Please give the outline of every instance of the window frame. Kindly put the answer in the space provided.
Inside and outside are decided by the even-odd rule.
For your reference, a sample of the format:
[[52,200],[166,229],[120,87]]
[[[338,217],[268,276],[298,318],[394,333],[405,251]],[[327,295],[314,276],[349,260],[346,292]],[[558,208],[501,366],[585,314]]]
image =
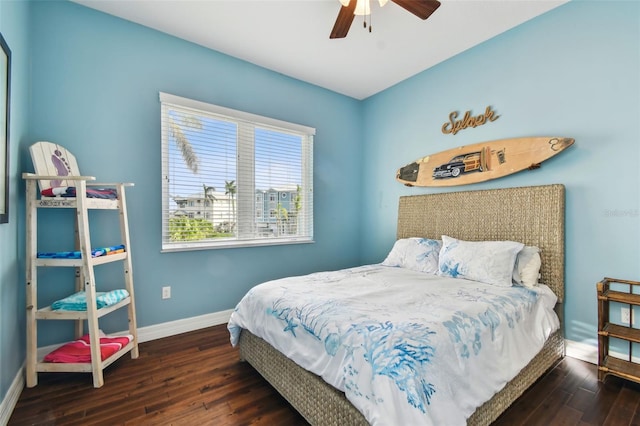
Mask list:
[[[161,110],[161,132],[162,192],[161,197],[162,207],[161,252],[219,249],[239,247],[253,247],[279,245],[313,243],[313,218],[314,214],[313,205],[313,139],[316,133],[315,128],[283,121],[170,94],[159,91]],[[222,119],[240,124],[248,122],[257,128],[264,128],[278,132],[297,134],[304,138],[302,146],[302,162],[301,166],[302,180],[301,185],[305,202],[302,208],[305,212],[299,216],[304,224],[300,228],[306,230],[306,235],[291,235],[268,238],[262,237],[256,222],[257,217],[256,206],[258,194],[255,187],[255,180],[251,185],[254,193],[244,193],[245,200],[252,200],[250,211],[245,205],[241,214],[240,196],[237,200],[236,229],[243,219],[250,223],[250,217],[256,230],[251,238],[239,238],[237,234],[234,238],[216,240],[171,242],[167,238],[169,230],[170,208],[171,196],[169,192],[169,142],[168,132],[162,129],[170,106],[195,110],[194,114],[202,113],[220,116]],[[255,139],[251,138],[254,147]]]

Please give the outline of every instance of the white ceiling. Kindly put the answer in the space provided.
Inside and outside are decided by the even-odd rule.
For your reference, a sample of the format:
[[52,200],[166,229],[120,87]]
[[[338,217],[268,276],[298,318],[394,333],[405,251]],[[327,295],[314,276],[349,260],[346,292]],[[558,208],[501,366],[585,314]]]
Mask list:
[[441,0],[441,7],[424,22],[391,1],[381,9],[374,0],[372,5],[373,30],[370,34],[362,25],[362,17],[356,16],[347,38],[330,40],[329,36],[340,7],[338,0],[74,0],[75,2],[175,36],[247,61],[294,78],[320,86],[357,99],[364,99],[520,24],[567,2],[569,0]]

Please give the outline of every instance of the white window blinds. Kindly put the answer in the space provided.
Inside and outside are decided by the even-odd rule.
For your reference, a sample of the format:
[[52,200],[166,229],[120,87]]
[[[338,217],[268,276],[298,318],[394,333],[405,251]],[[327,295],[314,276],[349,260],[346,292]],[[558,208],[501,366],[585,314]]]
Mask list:
[[162,251],[311,242],[313,238],[313,139],[315,129],[196,101],[160,92],[161,111],[162,153]]

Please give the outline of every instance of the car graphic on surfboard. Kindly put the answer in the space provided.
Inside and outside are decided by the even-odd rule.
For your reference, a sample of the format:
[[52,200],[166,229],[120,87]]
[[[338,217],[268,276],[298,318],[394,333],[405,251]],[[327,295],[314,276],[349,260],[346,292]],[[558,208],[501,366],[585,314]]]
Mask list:
[[482,172],[490,169],[490,164],[488,164],[488,160],[490,161],[490,147],[483,147],[481,151],[467,153],[455,156],[448,162],[439,166],[434,168],[432,176],[435,179],[449,178],[450,177],[455,178],[459,176],[463,173],[467,173],[475,171]]
[[484,142],[455,148],[424,157],[398,169],[395,179],[408,186],[453,186],[481,182],[509,175],[527,169],[534,169],[539,167],[540,163],[556,155],[574,143],[574,139],[562,137],[524,137]]

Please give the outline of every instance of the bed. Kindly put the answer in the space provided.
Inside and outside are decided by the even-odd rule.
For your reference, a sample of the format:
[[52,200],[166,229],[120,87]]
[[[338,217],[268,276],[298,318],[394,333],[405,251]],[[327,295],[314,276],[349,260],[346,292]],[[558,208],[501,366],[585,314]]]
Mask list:
[[[561,326],[548,336],[532,359],[500,390],[480,405],[467,419],[467,424],[486,425],[494,421],[530,386],[564,356],[564,341],[562,335],[562,304],[564,296],[564,187],[558,184],[541,186],[407,196],[399,197],[397,240],[417,237],[438,240],[444,235],[467,241],[516,241],[531,246],[539,247],[541,260],[540,279],[557,297],[555,309]],[[249,363],[313,425],[364,425],[369,423],[363,414],[346,398],[344,393],[331,386],[315,374],[311,373],[283,355],[270,344],[245,329],[239,335],[240,357]]]

